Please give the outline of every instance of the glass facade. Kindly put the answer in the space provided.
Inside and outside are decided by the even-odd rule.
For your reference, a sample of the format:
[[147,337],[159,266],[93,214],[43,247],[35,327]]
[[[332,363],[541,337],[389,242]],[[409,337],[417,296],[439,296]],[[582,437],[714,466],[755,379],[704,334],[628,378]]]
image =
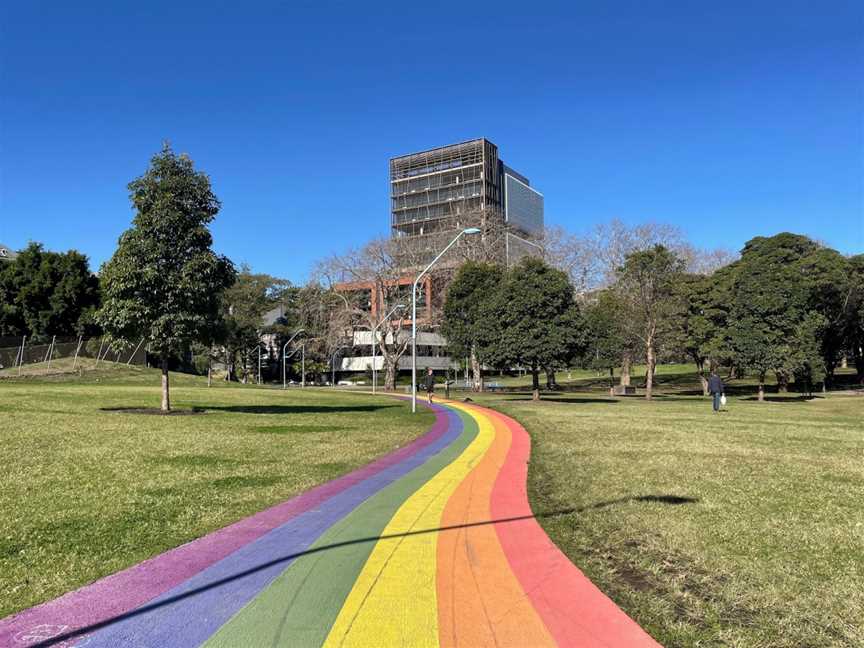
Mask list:
[[531,236],[538,236],[542,234],[544,226],[544,196],[511,174],[505,173],[504,177],[505,197],[505,220],[511,227]]

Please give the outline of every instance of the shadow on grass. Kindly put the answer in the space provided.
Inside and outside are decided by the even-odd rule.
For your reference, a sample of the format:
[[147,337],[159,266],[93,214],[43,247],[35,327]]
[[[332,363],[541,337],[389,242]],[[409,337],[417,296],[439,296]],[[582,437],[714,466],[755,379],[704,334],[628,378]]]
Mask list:
[[377,542],[384,539],[401,538],[425,534],[455,531],[468,528],[510,523],[541,518],[554,518],[608,507],[620,504],[635,502],[675,505],[698,503],[700,499],[683,496],[667,495],[644,495],[623,497],[618,499],[599,502],[589,505],[529,515],[472,522],[456,525],[410,531],[403,533],[364,537],[317,547],[285,555],[193,589],[87,626],[79,628],[32,645],[31,648],[45,648],[110,626],[114,624],[158,609],[222,586],[277,565],[283,565],[295,559],[353,545]]
[[[793,396],[767,395],[763,398],[765,402],[780,403],[788,403],[795,402],[797,403],[824,399],[824,397],[820,395],[806,395],[802,394]],[[751,396],[740,398],[743,401],[758,401],[758,395]]]
[[98,409],[103,412],[130,414],[150,415],[161,416],[183,416],[205,414],[205,409],[198,407],[194,407],[187,409],[172,409],[168,411],[164,411],[159,408],[151,407],[103,407]]
[[[555,397],[550,394],[535,402],[544,403],[594,403],[616,404],[618,401],[612,398],[596,398],[588,397],[584,398],[574,397]],[[519,396],[521,397],[507,399],[510,402],[524,402],[533,400],[531,396]]]
[[331,425],[322,425],[312,424],[310,425],[298,425],[256,426],[247,428],[244,432],[252,433],[280,435],[297,434],[320,433],[350,432],[353,428],[343,427],[335,427]]
[[224,406],[207,406],[203,408],[209,411],[221,411],[233,413],[258,414],[321,414],[347,412],[368,412],[401,407],[394,404],[392,405],[340,405],[336,406],[318,405],[246,405]]

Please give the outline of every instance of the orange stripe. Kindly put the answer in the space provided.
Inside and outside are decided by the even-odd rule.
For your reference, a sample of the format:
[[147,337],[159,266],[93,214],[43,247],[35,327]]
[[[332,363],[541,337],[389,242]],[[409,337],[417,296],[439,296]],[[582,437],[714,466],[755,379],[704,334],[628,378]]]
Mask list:
[[439,534],[437,582],[440,645],[446,647],[464,646],[471,647],[504,645],[533,646],[554,645],[554,641],[510,567],[491,521],[490,502],[493,486],[510,449],[512,435],[508,427],[492,420],[484,410],[460,404],[452,404],[477,419],[480,426],[492,426],[495,432],[494,441],[482,459],[452,495],[444,510],[441,526],[446,530]]

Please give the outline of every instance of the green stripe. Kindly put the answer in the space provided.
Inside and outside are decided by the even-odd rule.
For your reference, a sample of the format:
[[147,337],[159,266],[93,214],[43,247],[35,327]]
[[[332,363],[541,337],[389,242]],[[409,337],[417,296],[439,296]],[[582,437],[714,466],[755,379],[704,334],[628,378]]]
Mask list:
[[462,412],[457,412],[463,422],[463,432],[454,442],[413,470],[368,499],[323,534],[310,548],[317,548],[370,538],[374,539],[330,548],[298,558],[274,581],[214,634],[204,645],[209,648],[226,648],[244,645],[265,646],[321,646],[372,550],[378,537],[401,505],[415,492],[462,453],[478,433],[477,421]]

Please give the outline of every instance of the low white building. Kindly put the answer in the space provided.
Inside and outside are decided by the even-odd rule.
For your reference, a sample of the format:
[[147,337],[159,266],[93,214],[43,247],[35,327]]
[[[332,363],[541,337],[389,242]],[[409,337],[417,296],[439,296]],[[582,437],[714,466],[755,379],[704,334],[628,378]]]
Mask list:
[[[448,369],[455,369],[459,367],[459,363],[451,358],[447,353],[445,338],[438,333],[430,332],[418,332],[417,339],[417,366],[419,371],[429,367],[436,371],[444,371]],[[372,342],[372,331],[361,330],[353,332],[353,346],[346,350],[346,354],[341,360],[339,371],[361,372],[373,369]],[[399,370],[410,370],[412,362],[410,342],[410,329],[401,331],[400,338],[409,341],[409,346],[405,354],[399,359]],[[374,364],[374,368],[381,372],[384,368],[384,359],[380,351],[380,347],[376,345]],[[392,343],[392,332],[387,339]]]

